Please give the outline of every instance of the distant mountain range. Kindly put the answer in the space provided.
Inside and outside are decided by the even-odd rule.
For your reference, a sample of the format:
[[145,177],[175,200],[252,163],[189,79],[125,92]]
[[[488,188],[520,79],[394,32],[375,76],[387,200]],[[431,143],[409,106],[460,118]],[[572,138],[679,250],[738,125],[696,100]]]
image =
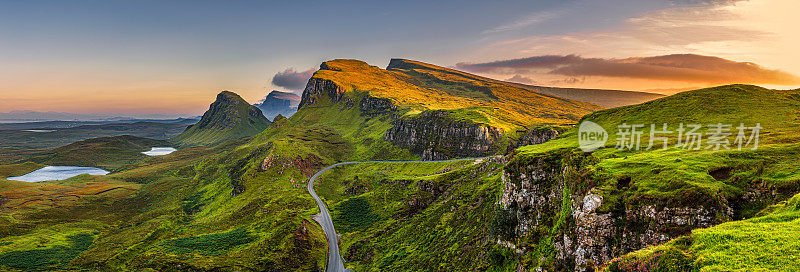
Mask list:
[[110,121],[133,120],[141,120],[145,119],[150,120],[156,120],[173,119],[185,117],[185,115],[171,114],[146,114],[136,115],[97,113],[84,114],[78,113],[56,112],[44,112],[24,110],[19,110],[2,113],[0,113],[0,122],[6,123],[11,122],[53,121]]
[[285,117],[291,117],[296,112],[301,99],[300,96],[290,92],[284,92],[273,90],[261,102],[254,105],[260,109],[265,117],[274,121],[275,116],[281,115]]
[[519,87],[541,93],[578,101],[590,103],[602,106],[608,108],[612,108],[643,103],[652,100],[664,97],[666,95],[645,92],[598,89],[586,89],[570,88],[550,87],[529,85],[514,83],[509,83]]

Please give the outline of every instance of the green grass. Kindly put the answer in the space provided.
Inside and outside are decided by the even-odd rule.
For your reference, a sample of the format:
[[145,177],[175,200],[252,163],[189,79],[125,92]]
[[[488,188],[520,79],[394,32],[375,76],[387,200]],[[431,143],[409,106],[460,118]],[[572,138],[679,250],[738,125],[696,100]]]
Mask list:
[[[327,172],[318,181],[316,190],[331,209],[341,236],[342,253],[351,268],[361,271],[425,270],[430,271],[516,271],[518,266],[553,268],[554,238],[574,224],[569,218],[573,202],[568,196],[556,200],[559,208],[543,212],[542,224],[523,237],[496,229],[511,226],[513,208],[503,209],[497,204],[504,188],[503,173],[517,171],[542,158],[570,182],[560,193],[579,194],[593,186],[604,198],[600,213],[657,203],[704,205],[742,196],[754,185],[777,194],[740,208],[733,219],[749,218],[694,232],[690,238],[669,243],[660,255],[637,253],[644,262],[677,265],[688,263],[709,271],[758,268],[772,270],[781,265],[793,268],[791,256],[766,257],[796,249],[797,198],[770,209],[770,215],[750,218],[798,188],[798,145],[791,137],[796,131],[796,104],[791,92],[782,93],[738,85],[699,91],[642,105],[610,110],[588,116],[610,129],[619,121],[680,121],[680,113],[699,113],[693,121],[706,123],[720,120],[761,121],[765,129],[763,147],[755,151],[619,151],[607,148],[586,155],[577,150],[574,129],[552,142],[518,149],[507,166],[493,162],[391,163],[369,163],[343,166]],[[80,176],[66,181],[36,184],[0,182],[0,193],[12,203],[0,218],[0,254],[29,250],[70,249],[74,243],[65,238],[78,233],[97,232],[92,245],[70,261],[45,261],[47,269],[90,268],[105,271],[166,271],[176,269],[218,271],[312,271],[324,266],[327,247],[321,227],[309,218],[319,211],[304,187],[308,177],[326,165],[341,161],[385,159],[417,159],[416,155],[387,143],[382,137],[394,119],[388,114],[364,114],[356,107],[321,97],[315,105],[304,107],[291,118],[278,121],[249,139],[231,140],[218,145],[182,149],[172,154],[136,161],[102,177]],[[504,97],[502,88],[453,71],[420,67],[389,71],[352,63],[360,72],[341,67],[349,83],[346,98],[356,106],[366,94],[392,98],[404,106],[395,113],[399,116],[412,116],[428,109],[448,109],[457,119],[508,127],[545,123],[565,123],[580,105],[550,117],[524,112],[525,107],[510,109],[513,101],[496,108],[491,104],[524,97]],[[708,97],[740,104],[756,99],[754,106],[742,106],[744,113],[705,101]],[[0,166],[0,173],[15,174],[37,168],[36,164]],[[97,188],[133,187],[135,194],[93,194]],[[728,178],[714,178],[710,173],[724,166],[733,170]],[[523,256],[497,243],[497,238],[527,250]],[[718,112],[702,109],[686,110],[712,104],[723,108]],[[43,195],[23,208],[15,205]],[[631,178],[627,188],[619,185],[623,178]],[[333,76],[333,71],[317,75]],[[663,112],[653,107],[670,108]]]
[[[455,271],[476,268],[491,271],[512,271],[495,268],[483,255],[493,249],[494,241],[483,238],[492,235],[492,224],[496,198],[503,188],[499,178],[499,165],[491,162],[475,165],[470,161],[457,162],[393,163],[365,163],[338,167],[327,172],[317,180],[316,190],[333,209],[335,218],[340,218],[336,226],[341,236],[343,257],[348,261],[347,266],[358,271],[389,271],[400,270]],[[508,256],[509,260],[498,258],[494,260],[509,268],[515,267],[515,261],[508,252],[499,252],[499,256]],[[355,228],[340,216],[349,212],[353,222],[357,222]]]
[[343,231],[350,231],[358,229],[365,228],[370,226],[380,219],[378,215],[372,212],[371,205],[368,200],[361,198],[350,198],[348,199],[337,204],[337,205],[334,209],[334,224],[339,227]]
[[[589,179],[574,179],[578,189],[587,186],[603,197],[603,203],[598,212],[618,214],[624,210],[650,205],[662,207],[729,207],[733,209],[733,215],[717,214],[715,221],[722,224],[708,229],[694,230],[691,235],[660,246],[656,246],[627,255],[605,268],[615,271],[793,271],[796,253],[790,248],[795,247],[796,211],[785,209],[776,214],[750,219],[768,206],[791,197],[800,190],[799,163],[800,147],[795,138],[800,132],[798,91],[775,91],[747,85],[729,85],[687,92],[641,104],[599,111],[581,118],[598,123],[611,133],[607,146],[588,155],[595,161],[578,169]],[[689,150],[673,147],[666,150],[618,150],[614,148],[616,125],[624,123],[633,124],[670,123],[674,128],[681,122],[707,125],[717,123],[753,125],[760,122],[762,128],[758,150]],[[573,128],[554,140],[541,145],[520,147],[506,171],[513,165],[525,166],[548,156],[566,157],[577,152],[577,128]],[[545,237],[538,240],[537,252],[551,244]],[[649,128],[645,128],[642,140],[647,147]],[[796,196],[781,207],[791,207],[798,200]],[[532,256],[534,260],[549,255],[537,253]],[[676,144],[675,135],[671,135],[670,144]]]
[[0,165],[0,178],[12,177],[17,176],[21,176],[39,169],[45,167],[45,165],[43,165],[31,162],[23,162],[25,163],[5,165]]
[[107,137],[96,138],[80,141],[61,147],[50,150],[40,155],[25,159],[27,161],[48,165],[75,166],[97,167],[107,170],[114,171],[150,157],[141,153],[149,150],[153,147],[162,147],[170,145],[167,141],[136,137],[128,135],[123,136]]
[[326,61],[323,66],[328,67],[315,73],[314,78],[331,80],[348,92],[368,92],[371,96],[390,99],[396,104],[415,111],[434,110],[443,110],[454,111],[463,119],[500,128],[505,131],[512,132],[524,127],[539,125],[568,124],[574,123],[580,116],[602,108],[595,105],[545,95],[502,82],[420,62],[407,60],[393,60],[388,71],[357,60],[341,60]]
[[[795,144],[794,137],[800,133],[800,123],[794,116],[800,115],[800,103],[798,91],[775,91],[747,85],[729,85],[686,92],[636,105],[604,110],[587,115],[582,119],[598,123],[609,132],[610,138],[605,148],[597,150],[592,155],[601,161],[591,169],[598,174],[593,178],[607,194],[617,194],[615,187],[618,179],[631,178],[631,190],[622,193],[630,202],[643,205],[669,199],[687,202],[719,200],[743,193],[749,182],[763,182],[765,186],[781,190],[796,186],[800,181],[800,177],[794,169],[800,166],[796,162],[800,146]],[[652,150],[619,150],[614,148],[616,126],[623,123],[634,124],[668,123],[674,125],[673,130],[680,122],[707,124],[722,123],[754,125],[759,122],[764,128],[761,132],[759,150],[753,150],[689,150],[673,147],[677,140],[676,135],[670,135],[670,149],[656,148]],[[516,151],[524,157],[577,148],[577,128],[572,128],[556,139],[544,144],[521,147]],[[733,177],[725,180],[716,180],[708,173],[721,168],[731,168]],[[642,136],[643,148],[648,145],[649,127]]]
[[796,271],[800,268],[800,241],[796,238],[800,236],[800,194],[791,199],[770,207],[754,218],[721,224],[710,228],[694,230],[690,235],[673,240],[663,245],[656,246],[631,253],[615,260],[604,269],[611,271],[680,271],[700,271],[704,272],[719,271]]
[[228,232],[204,235],[192,237],[181,238],[169,240],[165,242],[168,246],[170,250],[183,253],[196,252],[206,255],[217,255],[241,245],[247,244],[252,242],[257,239],[252,236],[244,229],[239,228]]
[[224,91],[217,96],[216,101],[212,103],[208,111],[206,111],[199,122],[190,126],[184,131],[171,140],[184,147],[216,145],[231,140],[249,137],[259,133],[269,126],[270,123],[257,107],[251,105],[238,95],[228,91]]
[[46,249],[36,249],[6,252],[0,255],[0,267],[4,267],[26,271],[39,270],[44,270],[65,265],[91,246],[94,240],[94,235],[86,233],[82,233],[67,237],[69,244],[68,246],[57,245]]

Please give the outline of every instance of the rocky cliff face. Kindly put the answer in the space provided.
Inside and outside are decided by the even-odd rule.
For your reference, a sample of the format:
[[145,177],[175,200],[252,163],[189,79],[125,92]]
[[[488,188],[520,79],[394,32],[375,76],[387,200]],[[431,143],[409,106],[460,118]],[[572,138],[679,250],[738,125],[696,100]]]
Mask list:
[[453,120],[446,111],[427,111],[413,117],[396,120],[393,125],[385,134],[384,139],[394,144],[408,149],[421,156],[423,160],[434,160],[458,157],[474,157],[492,154],[498,150],[497,144],[502,135],[501,131],[497,128],[476,124],[470,122]]
[[520,146],[541,144],[557,137],[561,133],[557,130],[549,127],[543,127],[541,128],[537,128],[531,129],[525,132],[525,134],[518,139],[515,146]]
[[329,97],[333,103],[339,102],[344,95],[345,91],[337,84],[330,80],[323,79],[312,77],[308,82],[301,97],[301,100],[299,105],[299,109],[308,106],[317,104],[318,100],[322,97]]
[[[413,117],[407,118],[398,118],[393,114],[392,127],[384,133],[384,140],[401,147],[406,148],[419,155],[425,160],[444,159],[458,157],[472,157],[488,155],[495,153],[499,150],[498,141],[503,136],[500,130],[496,128],[464,121],[456,121],[452,119],[448,111],[427,111]],[[347,94],[344,89],[331,80],[312,77],[307,84],[299,104],[300,108],[318,105],[322,99],[329,99],[333,103],[340,103],[348,107],[358,107],[364,116],[371,116],[395,113],[400,108],[389,99],[354,93]],[[321,69],[331,69],[323,62]]]
[[372,116],[375,115],[379,115],[384,113],[388,113],[397,110],[398,108],[390,99],[382,98],[377,98],[369,96],[364,96],[361,100],[360,105],[360,109],[363,114]]
[[609,205],[600,188],[595,187],[590,175],[583,166],[594,162],[590,155],[555,153],[536,157],[512,160],[505,168],[503,175],[504,187],[500,203],[502,207],[515,214],[512,236],[504,239],[526,241],[516,245],[515,249],[542,255],[540,267],[547,271],[573,270],[578,271],[593,271],[594,267],[608,262],[618,256],[652,245],[659,244],[689,233],[696,228],[708,227],[721,222],[733,214],[733,210],[723,203],[709,204],[664,203],[647,205]]

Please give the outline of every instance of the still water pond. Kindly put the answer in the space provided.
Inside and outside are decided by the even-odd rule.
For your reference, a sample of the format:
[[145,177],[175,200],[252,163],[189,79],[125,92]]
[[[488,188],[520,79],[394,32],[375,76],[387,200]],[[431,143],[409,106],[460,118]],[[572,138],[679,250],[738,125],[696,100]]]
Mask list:
[[89,167],[61,166],[47,166],[45,167],[24,175],[15,177],[9,177],[6,179],[11,180],[29,182],[36,182],[56,180],[62,180],[83,174],[98,175],[105,175],[110,172],[99,168]]
[[166,155],[171,153],[175,151],[177,151],[177,149],[170,147],[152,147],[150,151],[142,152],[144,154],[150,156],[157,156]]

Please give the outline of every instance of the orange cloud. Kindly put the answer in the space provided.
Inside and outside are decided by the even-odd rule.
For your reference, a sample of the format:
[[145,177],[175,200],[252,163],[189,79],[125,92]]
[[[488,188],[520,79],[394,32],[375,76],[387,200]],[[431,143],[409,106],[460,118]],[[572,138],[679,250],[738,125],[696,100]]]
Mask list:
[[771,70],[751,62],[738,62],[717,57],[691,54],[673,54],[669,55],[646,57],[636,57],[616,59],[612,58],[585,58],[575,55],[550,55],[477,63],[458,63],[455,67],[468,71],[480,73],[526,75],[545,73],[569,78],[588,77],[606,77],[622,79],[640,79],[660,81],[668,81],[715,84],[740,83],[786,85],[795,85],[800,84],[800,77],[778,70]]

